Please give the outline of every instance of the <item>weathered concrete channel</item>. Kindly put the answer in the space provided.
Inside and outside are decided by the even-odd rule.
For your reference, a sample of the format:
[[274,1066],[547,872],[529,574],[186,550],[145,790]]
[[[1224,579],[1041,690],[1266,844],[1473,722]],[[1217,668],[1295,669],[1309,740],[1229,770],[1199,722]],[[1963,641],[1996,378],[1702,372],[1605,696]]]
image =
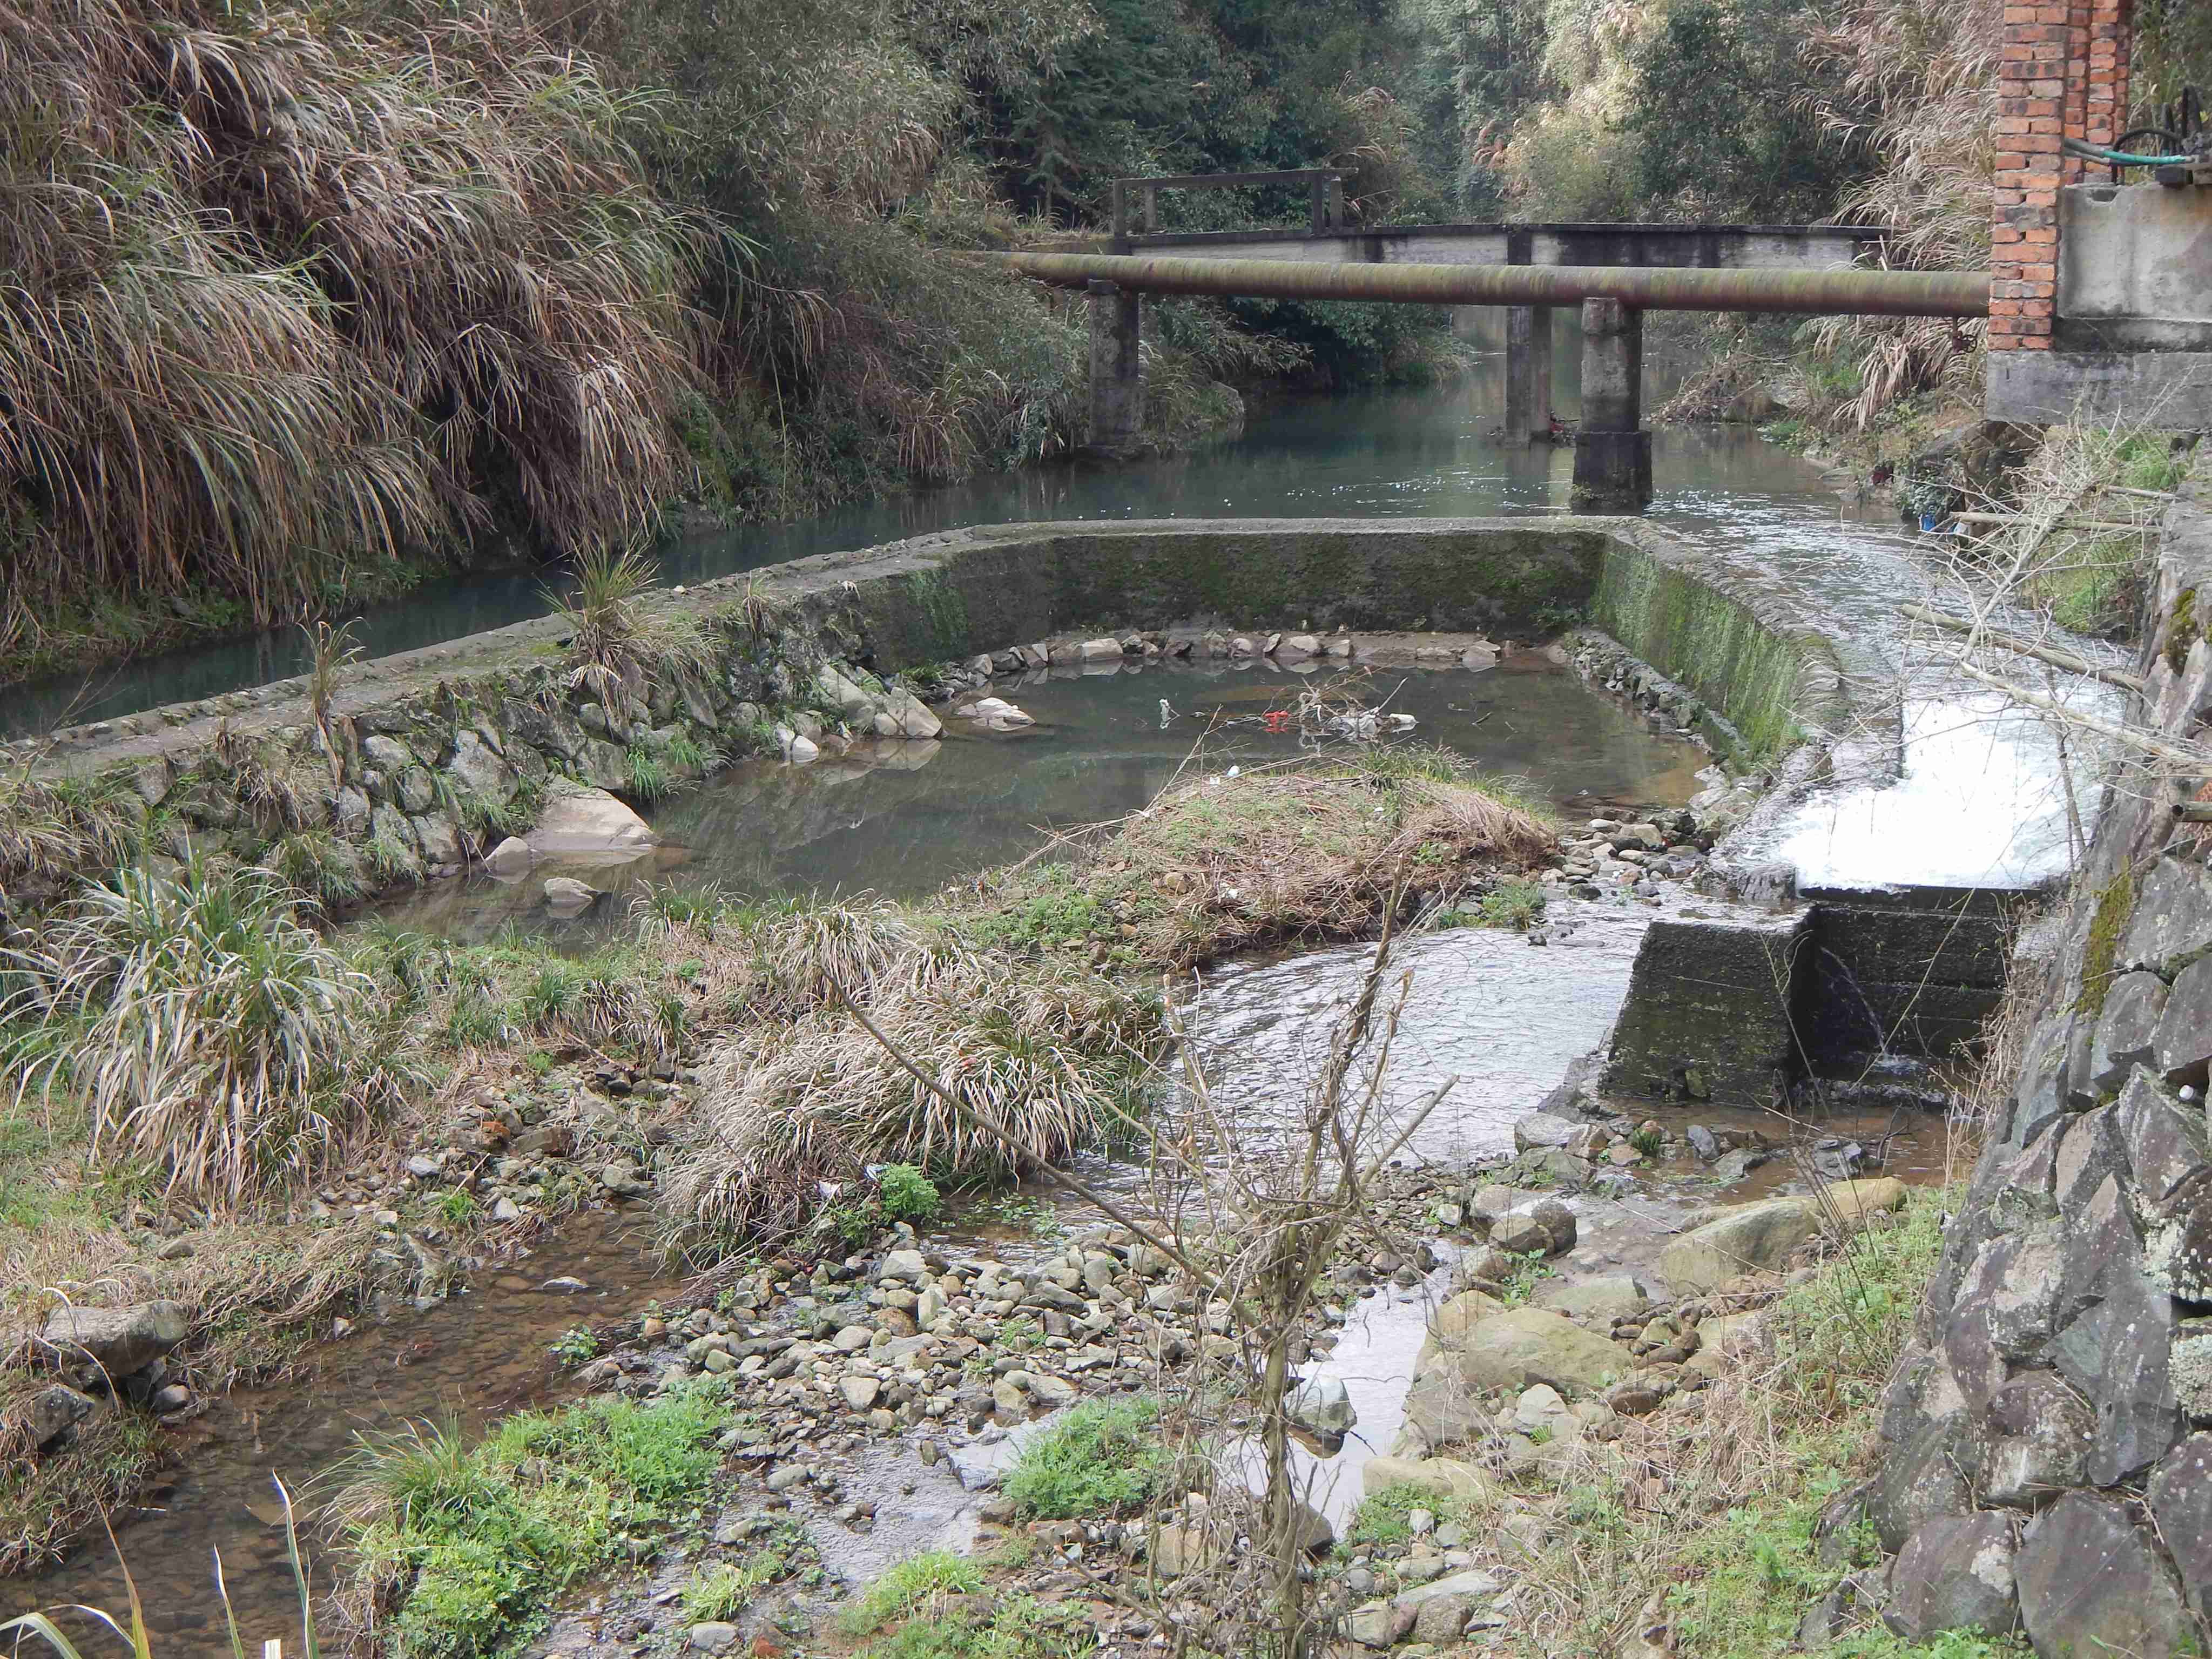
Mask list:
[[[202,839],[252,856],[289,824],[358,852],[361,879],[386,887],[459,869],[497,838],[490,830],[556,776],[623,790],[641,752],[681,780],[692,756],[763,746],[772,721],[817,737],[825,717],[886,735],[927,736],[935,721],[908,693],[874,679],[1055,638],[1185,623],[1258,630],[1428,628],[1542,638],[1583,617],[1628,653],[1642,693],[1740,769],[1779,768],[1766,817],[1814,789],[1893,777],[1899,763],[1897,714],[1881,695],[1885,666],[1869,645],[1817,632],[1666,531],[1633,520],[1231,520],[1020,525],[969,529],[804,560],[653,599],[705,642],[696,664],[657,684],[647,707],[625,719],[574,679],[557,616],[346,670],[319,721],[304,678],[55,734],[45,765],[102,778]],[[1654,930],[1623,1026],[1615,1085],[1639,1092],[1762,1104],[1807,1069],[1863,1070],[1868,1055],[1942,1054],[1971,1032],[2002,985],[2004,918],[1987,899],[1947,890],[1809,894],[1796,918],[1747,932],[1723,921],[1668,922]],[[1790,908],[1797,896],[1725,845],[1716,852],[1723,885]]]

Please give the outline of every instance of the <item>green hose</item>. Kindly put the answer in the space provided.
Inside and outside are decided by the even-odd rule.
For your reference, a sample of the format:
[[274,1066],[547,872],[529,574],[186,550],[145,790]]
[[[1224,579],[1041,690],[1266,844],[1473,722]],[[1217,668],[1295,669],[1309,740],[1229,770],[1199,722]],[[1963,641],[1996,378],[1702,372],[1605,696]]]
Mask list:
[[2130,167],[2187,166],[2199,159],[2188,155],[2148,155],[2122,152],[2069,137],[2063,141],[2064,150],[2069,154],[2112,165]]

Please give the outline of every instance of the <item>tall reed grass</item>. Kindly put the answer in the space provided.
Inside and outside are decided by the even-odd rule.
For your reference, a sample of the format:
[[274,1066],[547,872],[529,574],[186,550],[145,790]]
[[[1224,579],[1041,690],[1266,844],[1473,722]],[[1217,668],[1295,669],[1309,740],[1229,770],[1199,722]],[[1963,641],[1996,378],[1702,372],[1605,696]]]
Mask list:
[[607,90],[587,60],[556,51],[503,0],[441,6],[406,0],[343,11],[174,0],[24,0],[0,14],[0,266],[12,273],[0,295],[0,485],[21,507],[0,538],[7,632],[34,645],[61,606],[109,596],[231,595],[260,623],[310,608],[354,566],[415,554],[505,512],[548,549],[566,550],[630,532],[690,476],[669,413],[697,381],[698,342],[684,303],[698,264],[696,231],[647,187],[633,144],[655,117],[649,101]]
[[[2002,8],[1998,0],[1853,0],[1813,32],[1803,48],[1808,63],[1833,73],[1838,89],[1820,106],[1823,125],[1839,140],[1864,139],[1879,159],[1876,173],[1841,203],[1841,218],[1896,228],[1881,254],[1885,265],[1905,269],[1981,270],[1989,259]],[[1843,402],[1840,416],[1862,429],[1897,398],[1947,382],[1968,382],[1978,374],[1986,326],[1980,319],[1829,318],[1808,327],[1816,350],[1856,364],[1856,387]]]
[[281,1174],[309,1174],[380,1111],[397,1104],[410,1074],[383,1025],[378,988],[307,925],[313,908],[279,876],[264,869],[222,873],[197,862],[175,876],[130,868],[89,887],[29,941],[0,954],[0,1052],[20,1102],[27,1093],[68,1090],[82,1096],[89,1111],[91,1157],[157,1167],[171,1189],[234,1203]]

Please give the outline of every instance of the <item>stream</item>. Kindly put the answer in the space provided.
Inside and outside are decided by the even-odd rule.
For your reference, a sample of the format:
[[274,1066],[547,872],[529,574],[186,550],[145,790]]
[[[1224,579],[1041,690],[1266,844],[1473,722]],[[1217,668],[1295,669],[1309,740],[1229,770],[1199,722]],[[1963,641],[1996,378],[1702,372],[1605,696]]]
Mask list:
[[[1302,683],[1273,666],[1196,662],[1001,682],[1039,724],[1012,736],[950,732],[941,743],[872,746],[805,769],[750,762],[647,811],[666,845],[605,886],[678,878],[756,892],[870,889],[907,898],[1035,848],[1047,827],[1106,819],[1144,804],[1173,774],[1211,720],[1276,707]],[[245,1627],[273,1632],[295,1617],[269,1473],[298,1485],[330,1468],[365,1433],[450,1413],[473,1427],[560,1392],[547,1346],[569,1326],[619,1316],[673,1286],[648,1249],[647,1216],[588,1215],[523,1260],[481,1265],[461,1296],[314,1352],[307,1382],[233,1394],[180,1431],[177,1467],[117,1523],[155,1632],[205,1650],[222,1644],[209,1552],[217,1547]],[[1283,404],[1259,413],[1242,435],[1194,453],[1121,469],[1037,471],[675,545],[665,558],[679,580],[968,522],[1085,516],[1457,514],[1553,512],[1565,504],[1571,452],[1500,450],[1488,436],[1499,409],[1502,355],[1451,387]],[[1401,960],[1415,972],[1395,1083],[1410,1092],[1461,1079],[1405,1155],[1455,1164],[1511,1146],[1511,1127],[1606,1036],[1654,905],[1618,896],[1558,900],[1537,935],[1462,929],[1411,940]],[[1660,430],[1655,518],[1726,553],[1812,614],[1890,638],[1894,602],[1925,591],[1905,536],[1877,507],[1845,507],[1820,472],[1740,428]],[[1478,673],[1454,665],[1372,669],[1373,694],[1419,720],[1419,738],[1445,743],[1577,818],[1687,800],[1702,756],[1533,651]],[[1357,981],[1364,949],[1346,947],[1228,964],[1199,990],[1192,1025],[1204,1060],[1261,1117],[1279,1110]],[[1389,1448],[1435,1285],[1370,1297],[1323,1369],[1351,1382],[1362,1424],[1343,1454],[1313,1468],[1325,1514],[1347,1514],[1364,1456]],[[431,884],[382,910],[392,922],[474,939],[512,926],[562,930],[580,945],[626,922],[620,891],[575,922],[550,922],[526,888],[475,878]],[[865,1542],[824,1537],[824,1558],[842,1574],[863,1575],[919,1547],[962,1539],[973,1510],[949,1462],[925,1471],[907,1449],[873,1475],[909,1514]],[[288,641],[276,638],[149,661],[105,678],[80,720],[216,692],[296,672]],[[541,607],[537,576],[515,574],[459,580],[369,616],[362,632],[374,655],[515,621]],[[0,1585],[0,1611],[121,1598],[105,1541],[46,1575]],[[1296,749],[1243,725],[1207,743],[1208,763]],[[47,687],[11,706],[19,729],[48,720],[79,688]],[[1014,1259],[1005,1241],[952,1231],[937,1247]],[[1571,1266],[1620,1256],[1602,1216]],[[1575,341],[1562,329],[1560,412],[1574,411]],[[569,1294],[544,1287],[565,1277],[589,1286]]]

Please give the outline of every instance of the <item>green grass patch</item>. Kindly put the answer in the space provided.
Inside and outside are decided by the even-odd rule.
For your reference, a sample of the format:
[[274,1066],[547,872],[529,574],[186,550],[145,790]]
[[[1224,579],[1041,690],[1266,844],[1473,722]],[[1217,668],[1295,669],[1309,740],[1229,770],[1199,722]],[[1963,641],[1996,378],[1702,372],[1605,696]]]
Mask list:
[[1465,1506],[1418,1483],[1401,1482],[1386,1486],[1362,1499],[1346,1530],[1342,1544],[1348,1549],[1389,1547],[1409,1543],[1413,1537],[1410,1517],[1416,1510],[1426,1510],[1440,1522],[1459,1518],[1458,1510]]
[[1404,873],[1407,902],[1426,911],[1457,891],[1524,875],[1555,846],[1552,819],[1508,781],[1474,775],[1461,759],[1432,746],[1379,744],[1290,769],[1194,777],[1169,792],[1146,812],[1073,849],[1070,860],[983,878],[979,901],[945,916],[956,933],[977,945],[1037,952],[1078,948],[1116,967],[1191,966],[1261,945],[1369,937]]
[[599,1398],[553,1413],[527,1412],[508,1418],[482,1443],[467,1447],[452,1425],[421,1425],[367,1441],[346,1468],[336,1508],[366,1601],[391,1608],[386,1629],[409,1659],[480,1659],[508,1651],[545,1624],[554,1597],[577,1579],[639,1554],[632,1540],[648,1540],[695,1513],[720,1461],[713,1439],[731,1419],[725,1391],[706,1384],[684,1388],[648,1403]]
[[874,1633],[887,1624],[923,1614],[933,1615],[943,1596],[981,1593],[985,1582],[980,1564],[947,1551],[928,1552],[894,1565],[843,1613],[840,1621],[849,1635],[864,1636]]
[[1079,1659],[1097,1650],[1100,1644],[1086,1607],[1081,1602],[1047,1604],[1024,1595],[1003,1602],[985,1617],[964,1613],[939,1619],[911,1619],[892,1634],[859,1650],[858,1659]]
[[1003,1491],[1024,1514],[1037,1518],[1060,1519],[1109,1514],[1138,1506],[1151,1496],[1167,1466],[1168,1455],[1152,1431],[1159,1414],[1158,1402],[1147,1397],[1079,1405],[1028,1444],[1004,1480]]

